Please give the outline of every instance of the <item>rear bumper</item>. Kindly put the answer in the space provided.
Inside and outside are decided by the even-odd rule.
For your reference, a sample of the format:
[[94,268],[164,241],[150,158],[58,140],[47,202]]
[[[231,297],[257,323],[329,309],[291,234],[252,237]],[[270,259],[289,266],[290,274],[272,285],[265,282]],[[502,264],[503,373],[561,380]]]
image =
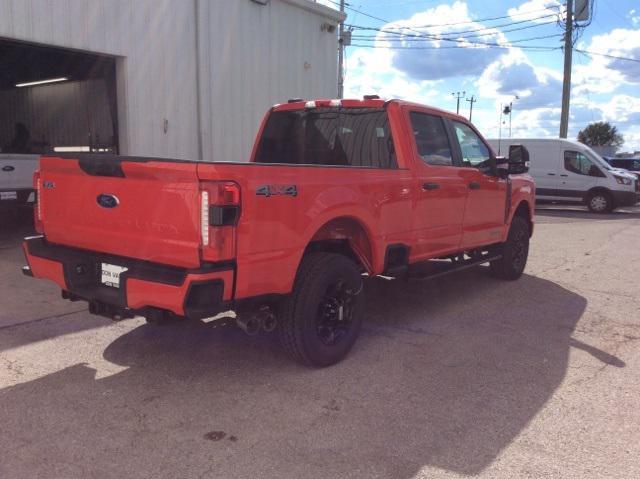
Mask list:
[[[28,266],[22,269],[24,274],[53,281],[63,290],[65,298],[81,299],[98,306],[97,310],[105,310],[122,311],[128,314],[145,314],[152,310],[162,310],[191,318],[201,318],[211,316],[227,309],[232,300],[235,269],[232,263],[208,264],[198,269],[186,269],[123,257],[104,254],[48,243],[43,236],[25,238],[23,247]],[[120,274],[120,288],[101,284],[101,263],[107,263],[129,268]]]
[[612,193],[615,205],[624,207],[627,206],[632,206],[640,201],[640,192],[626,191],[612,191]]

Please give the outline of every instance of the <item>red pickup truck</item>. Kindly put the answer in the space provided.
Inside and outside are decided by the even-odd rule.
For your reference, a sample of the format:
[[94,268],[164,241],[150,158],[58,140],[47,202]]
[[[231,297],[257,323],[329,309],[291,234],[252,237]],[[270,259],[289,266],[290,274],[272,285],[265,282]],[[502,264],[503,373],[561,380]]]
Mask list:
[[495,276],[516,280],[525,268],[534,215],[534,182],[527,174],[527,149],[513,145],[507,158],[498,158],[475,128],[460,115],[408,102],[367,97],[363,100],[295,100],[273,107],[264,118],[249,163],[205,162],[103,155],[43,156],[33,180],[38,199],[34,215],[39,236],[26,238],[23,245],[28,265],[22,269],[25,274],[54,281],[66,299],[88,301],[91,313],[120,318],[141,315],[152,321],[174,318],[206,318],[231,309],[236,312],[237,324],[250,333],[277,330],[287,353],[307,365],[326,366],[343,359],[356,340],[364,315],[363,277],[377,275],[408,279],[433,277],[486,262]]

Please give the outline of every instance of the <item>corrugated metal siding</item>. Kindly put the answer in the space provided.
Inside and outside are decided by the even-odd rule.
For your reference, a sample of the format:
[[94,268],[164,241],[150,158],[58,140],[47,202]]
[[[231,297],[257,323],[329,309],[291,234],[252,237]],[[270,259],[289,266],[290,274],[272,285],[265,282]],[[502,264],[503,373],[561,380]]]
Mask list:
[[[15,39],[118,56],[118,89],[121,130],[121,151],[125,154],[193,158],[198,157],[195,31],[195,2],[184,0],[0,0],[0,37]],[[336,97],[336,35],[320,31],[324,16],[294,5],[300,0],[272,0],[268,6],[260,6],[248,0],[200,0],[199,30],[200,40],[203,160],[246,160],[261,117],[270,105],[295,97]],[[163,128],[165,118],[169,125],[166,135]]]
[[274,1],[266,8],[247,1],[237,1],[228,3],[223,15],[215,3],[201,2],[200,34],[202,77],[203,153],[203,159],[211,161],[248,161],[255,135],[263,116],[270,106],[294,97],[309,98],[323,97],[334,98],[337,94],[336,35],[321,31],[321,24],[326,20],[318,15],[279,1]]

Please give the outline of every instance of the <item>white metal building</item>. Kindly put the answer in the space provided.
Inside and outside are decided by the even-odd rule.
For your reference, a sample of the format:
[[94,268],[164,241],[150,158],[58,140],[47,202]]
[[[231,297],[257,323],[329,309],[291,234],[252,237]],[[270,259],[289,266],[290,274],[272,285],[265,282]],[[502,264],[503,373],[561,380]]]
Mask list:
[[[248,157],[261,117],[271,105],[292,98],[337,97],[337,26],[341,13],[307,0],[0,0],[0,147],[7,151],[16,145],[15,137],[20,123],[28,130],[30,149],[84,146],[94,149],[114,149],[125,155],[164,156],[215,161],[245,161]],[[21,87],[15,85],[59,78],[67,80]]]

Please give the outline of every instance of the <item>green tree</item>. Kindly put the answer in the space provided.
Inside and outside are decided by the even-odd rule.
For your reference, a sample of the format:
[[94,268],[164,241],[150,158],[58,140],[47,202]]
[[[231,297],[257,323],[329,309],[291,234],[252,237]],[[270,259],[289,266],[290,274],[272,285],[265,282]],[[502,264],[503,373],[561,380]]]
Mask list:
[[609,146],[620,147],[624,141],[623,135],[619,134],[616,127],[611,125],[609,122],[596,122],[590,124],[578,133],[578,141],[589,146]]

